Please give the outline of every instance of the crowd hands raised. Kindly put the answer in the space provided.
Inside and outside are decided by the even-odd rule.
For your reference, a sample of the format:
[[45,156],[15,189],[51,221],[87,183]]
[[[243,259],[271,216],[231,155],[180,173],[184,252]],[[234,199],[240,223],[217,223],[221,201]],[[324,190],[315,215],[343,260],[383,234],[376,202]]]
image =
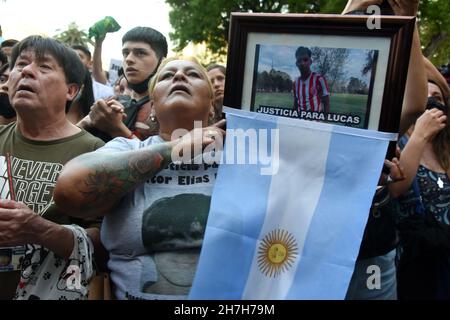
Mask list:
[[[101,67],[101,50],[104,37],[96,38],[93,61],[87,48],[74,47],[75,52],[54,40],[33,36],[20,41],[14,48],[9,64],[0,68],[0,94],[10,98],[1,100],[0,150],[5,162],[11,161],[18,169],[25,161],[55,169],[51,179],[43,182],[37,178],[22,183],[35,184],[41,193],[48,193],[44,205],[29,194],[16,194],[13,200],[0,200],[0,247],[27,246],[20,272],[0,272],[0,299],[87,299],[94,274],[107,268],[111,274],[113,294],[118,299],[179,299],[188,296],[200,252],[217,166],[193,168],[191,174],[202,178],[202,183],[182,185],[171,183],[187,173],[172,161],[174,150],[192,150],[197,138],[206,146],[225,136],[225,122],[222,118],[225,71],[224,66],[212,65],[206,69],[194,58],[180,57],[167,59],[167,41],[161,33],[149,27],[136,27],[125,34],[122,40],[123,69],[114,87],[108,87],[107,78]],[[450,95],[447,83],[434,66],[422,56],[417,30],[414,36],[400,125],[400,139],[396,158],[384,160],[389,173],[381,173],[354,273],[347,294],[347,299],[450,299],[450,179],[450,127],[448,113]],[[396,15],[417,15],[418,0],[387,0]],[[165,234],[163,230],[173,227],[175,211],[180,222],[196,216],[200,220],[197,232],[181,228],[177,234]],[[382,266],[381,291],[367,288],[367,265]],[[381,5],[381,0],[349,1],[343,13],[350,14],[374,4]],[[67,270],[71,265],[81,269],[81,288],[69,286]],[[202,135],[193,134],[194,120],[202,122]],[[174,131],[181,128],[191,132],[183,137],[174,136]],[[12,170],[10,179],[20,181],[19,172]],[[161,176],[165,184],[150,183]],[[155,218],[159,211],[167,215]],[[203,155],[201,150],[190,158]]]

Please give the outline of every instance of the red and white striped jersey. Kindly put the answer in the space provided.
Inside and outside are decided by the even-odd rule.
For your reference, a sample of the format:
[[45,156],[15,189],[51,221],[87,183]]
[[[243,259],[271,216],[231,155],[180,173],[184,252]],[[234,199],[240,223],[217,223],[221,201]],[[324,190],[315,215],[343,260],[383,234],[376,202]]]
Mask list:
[[328,96],[329,92],[328,85],[325,78],[319,74],[311,72],[310,76],[305,80],[303,80],[299,77],[295,80],[294,85],[294,97],[298,111],[310,111],[323,112],[323,104],[321,104],[321,100],[323,96]]

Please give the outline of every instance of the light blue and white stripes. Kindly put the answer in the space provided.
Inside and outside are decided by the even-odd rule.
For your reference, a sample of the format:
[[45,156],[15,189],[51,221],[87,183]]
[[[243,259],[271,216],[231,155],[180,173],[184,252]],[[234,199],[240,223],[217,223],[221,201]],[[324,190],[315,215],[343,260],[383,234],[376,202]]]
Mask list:
[[[382,167],[389,140],[395,138],[395,135],[313,122],[275,117],[235,110],[227,109],[227,130],[244,129],[279,129],[279,168],[275,175],[262,175],[261,170],[268,164],[225,164],[221,165],[214,190],[209,218],[200,260],[195,279],[190,295],[190,299],[343,299],[350,281],[372,199]],[[275,143],[267,141],[273,152]],[[234,142],[227,139],[226,144],[235,146]],[[256,152],[244,147],[244,152]]]

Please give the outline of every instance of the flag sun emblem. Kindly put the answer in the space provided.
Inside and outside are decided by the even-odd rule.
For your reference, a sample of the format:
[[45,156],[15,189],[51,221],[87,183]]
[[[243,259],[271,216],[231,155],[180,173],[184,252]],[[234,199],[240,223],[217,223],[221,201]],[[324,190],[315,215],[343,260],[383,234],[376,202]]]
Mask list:
[[258,265],[261,272],[268,277],[276,277],[290,268],[298,255],[298,250],[297,243],[293,235],[285,230],[278,229],[270,232],[262,239],[258,251]]

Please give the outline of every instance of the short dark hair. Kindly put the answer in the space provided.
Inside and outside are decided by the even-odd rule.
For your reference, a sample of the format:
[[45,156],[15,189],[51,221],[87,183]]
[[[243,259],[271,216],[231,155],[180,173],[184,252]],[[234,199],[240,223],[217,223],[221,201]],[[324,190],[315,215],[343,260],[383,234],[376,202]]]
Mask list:
[[9,67],[9,65],[10,64],[6,63],[1,66],[0,67],[0,75],[3,75]]
[[219,64],[212,64],[210,65],[206,68],[208,72],[215,69],[219,69],[221,73],[224,73],[222,74],[226,75],[226,67],[223,66]]
[[166,57],[168,52],[168,48],[167,41],[164,35],[158,31],[152,28],[148,27],[135,27],[127,32],[122,39],[122,46],[126,41],[140,42],[144,42],[150,45],[155,52],[159,60],[160,58]]
[[7,63],[8,61],[8,59],[5,53],[0,49],[0,65],[3,65]]
[[90,60],[92,59],[92,56],[90,50],[86,47],[82,45],[72,45],[72,49],[77,50],[79,50],[83,52],[87,55]]
[[311,54],[311,50],[306,47],[300,46],[302,47],[298,47],[295,53],[295,57],[297,58],[301,56],[306,54],[307,55],[311,58],[312,52]]
[[8,40],[4,40],[0,45],[1,48],[8,47],[14,47],[18,42],[19,44],[19,41],[15,39],[6,39]]
[[82,86],[85,73],[85,67],[75,51],[57,40],[40,36],[29,36],[14,46],[11,56],[11,61],[10,65],[12,70],[14,67],[17,59],[22,52],[26,50],[33,50],[37,59],[42,59],[47,54],[52,56],[63,70],[66,78],[66,83],[75,83],[80,87]]
[[[74,100],[75,103],[77,100],[80,106],[83,117],[88,115],[90,111],[91,106],[93,105],[95,101],[92,82],[92,77],[88,69],[85,66],[85,72],[83,81],[83,85],[80,90],[81,90],[77,97]],[[69,111],[72,104],[66,103],[66,114]]]

